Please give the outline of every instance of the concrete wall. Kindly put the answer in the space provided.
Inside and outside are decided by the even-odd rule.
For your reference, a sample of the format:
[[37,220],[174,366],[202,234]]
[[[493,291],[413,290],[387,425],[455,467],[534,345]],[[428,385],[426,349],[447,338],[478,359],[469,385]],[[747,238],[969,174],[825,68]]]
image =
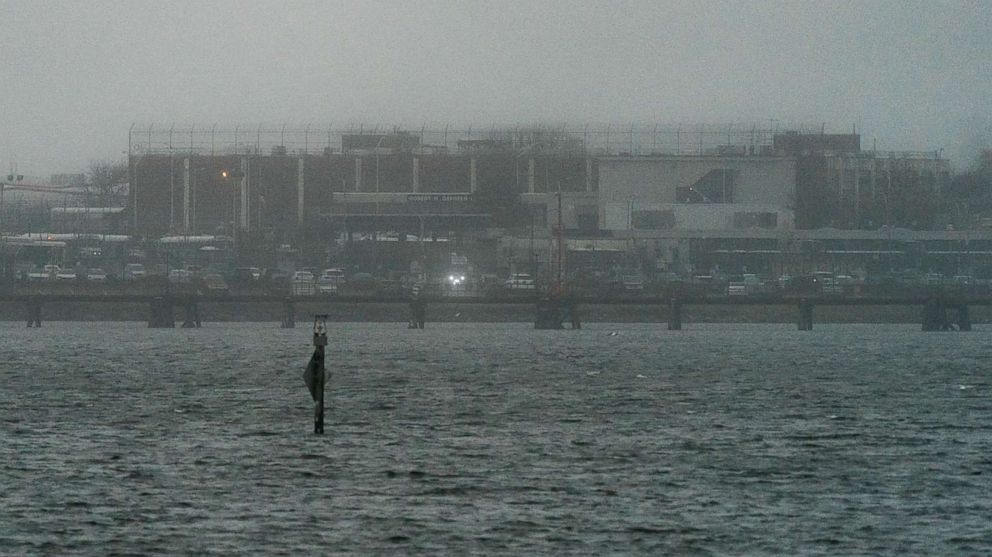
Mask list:
[[[712,171],[728,170],[732,175],[733,204],[753,205],[771,207],[775,209],[791,209],[794,199],[796,169],[795,160],[791,158],[750,156],[738,157],[706,156],[665,156],[661,157],[612,157],[599,160],[599,199],[601,211],[600,226],[609,229],[617,225],[617,218],[607,218],[608,206],[612,215],[617,206],[625,207],[631,203],[658,204],[676,204],[678,188],[688,188]],[[698,218],[723,218],[710,215],[710,211],[698,211]],[[716,223],[705,221],[698,225],[708,227]]]
[[[583,216],[595,221],[598,216],[598,210],[597,197],[595,193],[574,192],[564,192],[562,196],[561,206],[562,212],[561,222],[567,230],[578,230],[583,229],[583,221],[588,222]],[[530,207],[535,217],[535,226],[551,229],[558,224],[558,207],[557,194],[547,193],[538,193],[534,194],[523,194],[521,198],[524,204]]]
[[[629,203],[607,203],[604,208],[604,228],[611,230],[665,230],[708,231],[759,228],[790,229],[794,227],[794,213],[789,209],[772,205],[750,204],[669,204],[628,202]],[[652,227],[639,223],[638,215],[646,213],[655,217],[656,221],[666,223],[662,226]],[[770,214],[775,216],[773,226],[761,221],[757,216],[766,216]]]
[[[483,212],[487,207],[510,207],[520,194],[554,192],[559,188],[570,196],[594,195],[598,184],[596,160],[571,155],[539,156],[492,153],[468,154],[436,154],[367,150],[344,154],[306,155],[285,154],[205,156],[184,154],[135,156],[131,161],[136,187],[138,233],[152,237],[170,232],[217,233],[230,226],[235,183],[220,177],[222,170],[237,170],[246,173],[243,201],[238,206],[242,230],[276,229],[290,232],[317,213],[342,212],[335,205],[333,193],[363,194],[337,198],[345,203],[365,203],[375,195],[422,193],[452,193],[471,194]],[[577,226],[577,214],[598,213],[594,198],[590,209],[588,200],[566,216],[570,229]]]

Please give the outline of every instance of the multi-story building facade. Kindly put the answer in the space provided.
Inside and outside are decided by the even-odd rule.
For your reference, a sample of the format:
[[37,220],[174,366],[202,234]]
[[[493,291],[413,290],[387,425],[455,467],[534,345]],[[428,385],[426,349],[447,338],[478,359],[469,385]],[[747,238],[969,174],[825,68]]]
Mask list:
[[925,229],[931,228],[938,213],[941,192],[950,180],[950,163],[937,152],[891,152],[861,151],[860,136],[853,134],[810,134],[788,133],[775,136],[775,151],[783,155],[794,157],[797,162],[796,191],[797,227],[807,229],[827,227],[846,229],[874,230],[886,226]]

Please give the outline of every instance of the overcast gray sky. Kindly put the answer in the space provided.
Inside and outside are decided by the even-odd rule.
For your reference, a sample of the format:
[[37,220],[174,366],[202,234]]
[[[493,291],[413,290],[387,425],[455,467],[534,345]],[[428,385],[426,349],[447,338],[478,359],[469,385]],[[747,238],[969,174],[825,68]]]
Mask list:
[[701,1],[597,2],[417,2],[297,2],[43,1],[0,0],[0,165],[16,159],[22,173],[36,175],[85,169],[91,159],[121,158],[131,122],[171,124],[329,123],[485,125],[543,123],[755,123],[767,121],[825,123],[828,131],[846,131],[856,124],[866,148],[927,150],[944,149],[960,166],[992,137],[992,2],[705,2]]

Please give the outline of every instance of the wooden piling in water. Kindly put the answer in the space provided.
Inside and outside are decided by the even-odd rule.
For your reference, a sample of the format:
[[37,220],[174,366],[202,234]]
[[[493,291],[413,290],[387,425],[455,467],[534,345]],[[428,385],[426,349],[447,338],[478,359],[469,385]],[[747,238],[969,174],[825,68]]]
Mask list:
[[426,320],[427,302],[422,299],[416,298],[411,301],[409,305],[410,319],[408,328],[413,329],[424,329]]
[[946,308],[942,300],[935,298],[928,299],[923,307],[922,324],[922,330],[927,332],[948,330],[951,327],[946,314]]
[[569,304],[569,313],[571,324],[572,329],[582,329],[581,321],[579,313],[579,304],[573,300]]
[[42,304],[41,300],[36,296],[29,298],[27,304],[27,327],[29,328],[33,327],[40,328],[41,326]]
[[957,313],[958,321],[958,331],[972,331],[972,324],[970,319],[969,306],[963,304],[958,307]]
[[682,330],[682,305],[680,300],[675,297],[669,298],[668,313],[668,330]]
[[798,323],[798,330],[803,331],[809,331],[813,329],[813,304],[807,299],[804,298],[800,300],[798,308],[799,312]]
[[172,300],[164,297],[157,297],[152,299],[149,305],[149,317],[148,324],[149,328],[175,328],[175,322],[173,313]]
[[196,301],[191,300],[186,302],[185,307],[185,317],[181,328],[200,328],[202,324],[201,321],[198,310],[198,305]]
[[281,328],[295,328],[295,306],[291,298],[286,298],[284,302],[284,313]]
[[562,329],[562,315],[559,300],[552,298],[546,298],[538,301],[535,308],[535,329],[548,330],[553,330]]

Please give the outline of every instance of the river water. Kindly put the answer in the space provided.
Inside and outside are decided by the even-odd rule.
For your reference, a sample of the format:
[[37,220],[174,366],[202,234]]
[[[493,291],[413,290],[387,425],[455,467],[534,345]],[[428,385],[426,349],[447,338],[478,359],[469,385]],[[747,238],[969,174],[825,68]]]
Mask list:
[[580,331],[535,331],[524,324],[435,325],[413,332],[401,324],[330,324],[327,434],[312,435],[312,404],[301,377],[311,349],[308,327],[283,331],[270,324],[212,324],[200,330],[150,330],[136,323],[46,323],[41,331],[0,323],[0,553],[5,554],[449,554],[992,554],[992,328],[979,326],[972,333],[921,333],[918,325],[818,325],[811,333],[786,325],[697,325],[672,333],[662,325],[596,324]]

